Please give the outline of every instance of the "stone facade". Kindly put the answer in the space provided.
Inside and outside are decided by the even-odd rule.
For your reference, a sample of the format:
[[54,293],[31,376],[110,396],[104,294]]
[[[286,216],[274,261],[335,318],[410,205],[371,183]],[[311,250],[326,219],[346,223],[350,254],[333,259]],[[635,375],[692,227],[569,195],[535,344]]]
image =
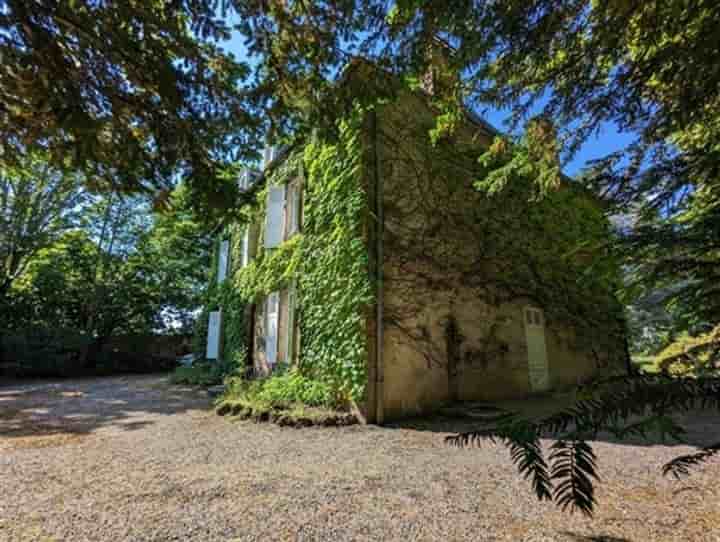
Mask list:
[[[585,253],[569,260],[554,232],[563,232],[564,225],[553,224],[549,229],[533,222],[543,209],[512,193],[494,199],[480,193],[472,183],[482,175],[477,158],[495,136],[485,123],[469,117],[452,135],[432,143],[428,135],[436,116],[424,96],[405,92],[387,105],[369,114],[363,130],[364,156],[357,187],[367,193],[366,235],[371,274],[377,287],[375,305],[367,309],[367,400],[363,409],[370,423],[430,412],[448,401],[517,398],[540,392],[566,389],[600,374],[624,371],[624,337],[621,323],[609,313],[594,319],[574,310],[576,279],[572,272],[549,274],[546,269],[575,265],[579,257],[590,263],[601,254]],[[274,363],[293,363],[303,356],[292,287],[273,293],[275,301],[259,300],[252,310],[252,364],[256,374],[268,374],[274,364],[268,357],[268,336],[273,340]],[[288,186],[283,214],[283,239],[292,237],[292,222],[302,225],[302,174]],[[596,288],[586,294],[602,302],[602,308],[614,304],[611,292]],[[561,189],[591,207],[597,204],[569,183]],[[268,308],[277,303],[277,317],[268,317]],[[573,228],[575,218],[567,217],[567,228]]]
[[[534,202],[494,200],[479,193],[472,183],[478,176],[477,151],[490,143],[492,135],[485,126],[469,120],[447,140],[432,144],[427,135],[435,119],[425,100],[410,94],[378,112],[375,123],[376,167],[383,208],[382,346],[380,356],[382,380],[371,395],[379,402],[370,412],[371,419],[385,420],[427,412],[450,400],[486,400],[523,397],[535,392],[566,389],[600,374],[624,371],[623,326],[609,316],[594,337],[580,336],[572,322],[559,318],[563,311],[544,310],[543,302],[555,288],[561,292],[563,284],[544,284],[531,280],[534,265],[547,265],[548,258],[562,259],[561,247],[555,248],[542,229],[528,230],[520,215]],[[539,262],[522,244],[546,246],[549,255]],[[612,302],[610,292],[599,292]],[[375,320],[368,327],[375,329]]]

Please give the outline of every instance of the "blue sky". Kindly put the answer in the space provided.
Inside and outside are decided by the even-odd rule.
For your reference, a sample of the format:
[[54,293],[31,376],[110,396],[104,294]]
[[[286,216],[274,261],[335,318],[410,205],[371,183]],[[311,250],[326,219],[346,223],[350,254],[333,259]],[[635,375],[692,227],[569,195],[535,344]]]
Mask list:
[[[566,174],[572,176],[581,171],[590,161],[600,158],[625,147],[631,142],[634,136],[620,131],[612,123],[605,123],[598,135],[589,139],[571,161],[563,168]],[[495,109],[490,109],[481,113],[482,117],[499,130],[507,133],[508,129],[506,122],[509,116],[507,112]],[[236,35],[224,45],[226,49],[234,54],[238,60],[253,62],[247,56],[247,51],[239,37]]]

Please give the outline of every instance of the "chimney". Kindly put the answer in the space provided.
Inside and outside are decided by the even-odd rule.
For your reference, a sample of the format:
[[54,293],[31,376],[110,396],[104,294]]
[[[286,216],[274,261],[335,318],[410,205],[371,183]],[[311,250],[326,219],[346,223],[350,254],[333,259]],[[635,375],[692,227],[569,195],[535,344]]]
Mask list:
[[448,92],[454,92],[453,88],[459,83],[459,74],[451,62],[454,51],[451,45],[436,36],[427,47],[427,68],[422,78],[421,86],[426,93],[432,96],[437,94],[439,95]]

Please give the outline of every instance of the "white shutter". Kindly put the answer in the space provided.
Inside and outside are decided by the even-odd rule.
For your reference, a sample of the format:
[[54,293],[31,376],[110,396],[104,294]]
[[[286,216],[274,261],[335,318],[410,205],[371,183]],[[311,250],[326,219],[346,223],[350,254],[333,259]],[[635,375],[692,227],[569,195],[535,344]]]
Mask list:
[[287,320],[286,345],[286,363],[291,364],[294,360],[294,354],[295,318],[295,311],[296,299],[295,283],[293,282],[288,290],[288,311],[287,309],[288,316]]
[[284,186],[270,186],[268,193],[265,236],[265,248],[273,248],[278,246],[283,240],[283,222],[284,208],[285,190]]
[[244,267],[248,265],[250,256],[249,253],[250,247],[249,243],[250,229],[249,223],[245,228],[242,241],[242,253],[241,266]]
[[288,225],[288,235],[290,236],[299,231],[299,214],[300,192],[300,187],[297,185],[290,185],[288,188],[288,203],[287,207]]
[[267,362],[270,366],[277,364],[278,342],[279,314],[279,292],[274,292],[268,295],[266,302],[266,316],[267,320],[266,343],[266,356]]
[[218,359],[220,347],[220,335],[221,315],[220,311],[213,311],[209,313],[206,355],[206,359]]
[[227,276],[229,253],[229,240],[223,240],[220,244],[218,263],[217,282],[219,284],[223,282]]

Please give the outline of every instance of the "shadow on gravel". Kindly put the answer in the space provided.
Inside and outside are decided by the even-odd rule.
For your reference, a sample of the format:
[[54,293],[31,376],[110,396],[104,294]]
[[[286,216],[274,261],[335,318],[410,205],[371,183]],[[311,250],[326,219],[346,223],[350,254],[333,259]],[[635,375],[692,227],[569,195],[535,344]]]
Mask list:
[[0,385],[0,444],[12,444],[11,439],[72,435],[86,435],[100,428],[109,427],[119,431],[135,431],[153,424],[157,415],[173,415],[191,410],[206,409],[210,407],[210,401],[205,392],[195,388],[171,386],[167,383],[167,375],[128,375],[120,377],[86,378],[50,381],[18,381]]
[[592,535],[588,536],[575,533],[567,531],[561,533],[571,538],[571,540],[578,542],[632,542],[631,539],[625,538],[620,538],[611,536],[599,535]]
[[[439,413],[430,416],[411,418],[387,424],[386,427],[454,434],[468,432],[492,425],[493,419],[504,413],[511,411],[519,412],[528,419],[537,419],[560,411],[573,404],[565,399],[558,400],[533,398],[526,401],[508,401],[496,403],[486,403],[474,402],[465,404],[461,403],[442,409]],[[698,410],[683,414],[678,414],[676,418],[686,430],[685,445],[700,447],[711,445],[720,441],[720,412],[713,410]],[[662,440],[658,434],[648,434],[647,438],[635,437],[620,440],[609,433],[601,433],[593,441],[632,446],[679,446],[684,444],[668,439]]]

